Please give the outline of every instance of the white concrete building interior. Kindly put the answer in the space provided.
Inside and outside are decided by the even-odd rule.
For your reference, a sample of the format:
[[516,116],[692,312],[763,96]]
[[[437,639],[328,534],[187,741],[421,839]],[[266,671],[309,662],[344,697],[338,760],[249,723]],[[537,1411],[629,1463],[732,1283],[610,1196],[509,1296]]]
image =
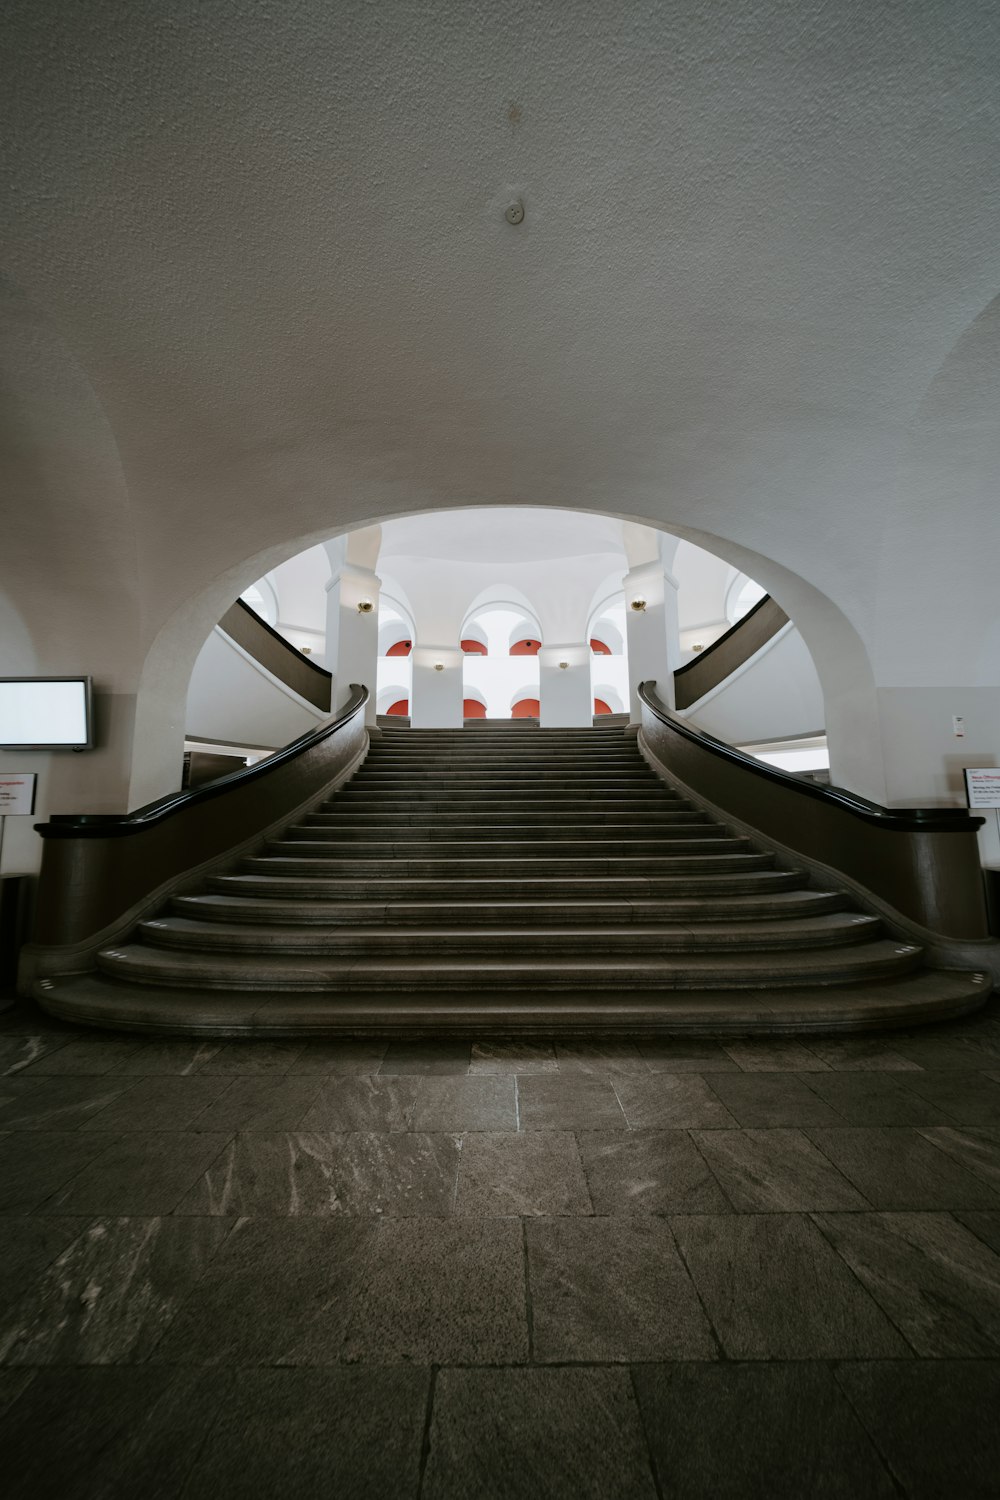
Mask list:
[[[8,1500],[353,1496],[366,1500],[961,1500],[1000,1492],[1000,5],[976,0],[7,0],[0,24],[0,1481]],[[61,693],[80,710],[72,732],[33,715]]]

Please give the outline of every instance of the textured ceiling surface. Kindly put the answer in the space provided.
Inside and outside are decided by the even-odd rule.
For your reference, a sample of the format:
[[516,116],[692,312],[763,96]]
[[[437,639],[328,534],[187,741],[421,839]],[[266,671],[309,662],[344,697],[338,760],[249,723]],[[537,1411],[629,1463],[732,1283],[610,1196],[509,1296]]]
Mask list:
[[[118,0],[7,0],[0,93],[7,274],[46,330],[91,384],[100,421],[66,397],[38,395],[54,443],[75,455],[58,502],[101,491],[110,431],[121,463],[107,526],[132,529],[127,554],[150,631],[182,600],[230,573],[247,583],[281,554],[360,522],[441,506],[551,505],[637,517],[778,560],[866,618],[885,516],[896,507],[909,432],[951,350],[1000,289],[1000,9],[993,0],[709,0],[542,1],[166,0],[152,7]],[[16,392],[38,336],[0,311],[5,380]],[[15,403],[6,434],[12,450],[29,447],[29,417]],[[974,487],[966,500],[986,526],[992,498]],[[19,575],[37,540],[25,523]],[[512,227],[503,210],[517,198],[526,216]]]

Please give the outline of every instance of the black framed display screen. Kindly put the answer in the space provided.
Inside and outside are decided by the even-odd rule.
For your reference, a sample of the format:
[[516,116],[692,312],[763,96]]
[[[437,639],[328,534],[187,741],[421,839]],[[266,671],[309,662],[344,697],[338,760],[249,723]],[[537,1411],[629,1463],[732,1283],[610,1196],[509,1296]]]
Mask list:
[[0,678],[0,749],[40,750],[93,748],[92,686],[90,676],[71,677],[21,678]]

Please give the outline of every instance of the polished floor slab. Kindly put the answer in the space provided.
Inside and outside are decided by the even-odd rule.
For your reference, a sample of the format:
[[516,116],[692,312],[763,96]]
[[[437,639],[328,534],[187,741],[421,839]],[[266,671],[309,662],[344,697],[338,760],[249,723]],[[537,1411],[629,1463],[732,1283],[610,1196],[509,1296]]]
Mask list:
[[636,1043],[492,1039],[423,1043],[140,1040],[56,1025],[24,1006],[0,1014],[0,1437],[6,1492],[18,1497],[302,1497],[323,1493],[419,1500],[704,1497],[991,1496],[1000,1467],[1000,1123],[995,1122],[1000,1006],[918,1036]]

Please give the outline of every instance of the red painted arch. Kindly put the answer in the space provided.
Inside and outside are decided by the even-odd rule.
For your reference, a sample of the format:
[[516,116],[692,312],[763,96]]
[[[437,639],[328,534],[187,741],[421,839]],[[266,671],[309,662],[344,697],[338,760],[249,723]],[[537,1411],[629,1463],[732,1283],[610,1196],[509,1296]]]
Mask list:
[[485,656],[488,655],[488,649],[485,644],[477,640],[470,638],[466,638],[461,640],[461,648],[464,654],[472,654]]
[[486,719],[486,706],[478,700],[470,699],[465,699],[463,703],[463,718],[468,719]]
[[406,657],[410,655],[412,648],[412,640],[401,640],[393,645],[385,654],[390,657]]
[[540,641],[532,639],[523,639],[511,645],[509,651],[509,656],[524,656],[529,655],[534,656],[538,654],[541,645]]
[[605,701],[595,698],[594,701],[594,715],[608,715],[614,712]]
[[606,655],[612,655],[611,649],[602,641],[596,638],[591,638],[590,645],[593,654]]
[[513,706],[511,716],[516,719],[523,718],[540,718],[540,703],[538,699],[527,698],[518,701]]
[[387,714],[393,716],[408,716],[409,712],[409,703],[408,699],[401,699],[392,704],[387,710]]

